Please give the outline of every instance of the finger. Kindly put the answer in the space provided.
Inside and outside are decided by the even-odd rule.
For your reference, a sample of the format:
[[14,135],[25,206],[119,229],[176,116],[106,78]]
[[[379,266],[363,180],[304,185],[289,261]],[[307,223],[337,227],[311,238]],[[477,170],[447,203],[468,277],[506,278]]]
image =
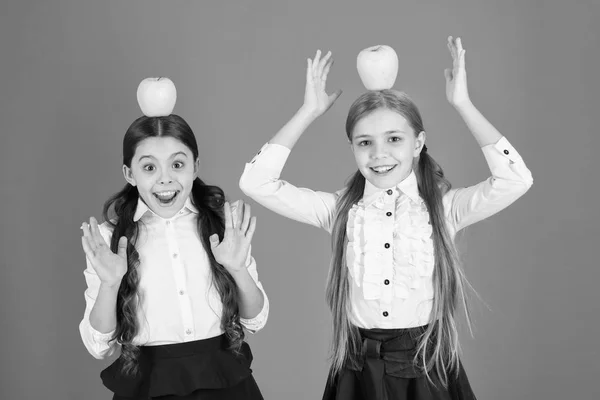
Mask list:
[[243,233],[247,235],[247,232],[251,217],[251,206],[248,204],[244,204],[245,208],[244,209],[243,221],[240,228]]
[[340,89],[338,90],[329,96],[330,107],[338,98],[339,98],[342,93],[342,90]]
[[318,67],[320,59],[321,53],[320,49],[319,51],[318,49],[313,60],[312,65],[312,72],[313,76],[316,76],[316,68]]
[[91,260],[95,258],[95,253],[91,246],[87,237],[83,236],[81,238],[83,250],[87,257]]
[[228,229],[232,229],[233,227],[233,220],[231,210],[229,203],[230,202],[225,202],[224,208],[225,220],[225,228]]
[[209,237],[209,240],[212,251],[213,250],[219,245],[219,239],[217,234],[214,234]]
[[323,82],[326,82],[329,71],[334,62],[334,58],[330,58],[324,68],[322,73],[321,78]]
[[460,59],[460,64],[464,69],[465,65],[465,55],[466,51],[464,48],[461,52]]
[[463,50],[461,38],[459,37],[457,37],[455,42],[456,42],[457,53],[460,55],[462,50]]
[[97,247],[99,247],[103,245],[107,245],[99,230],[98,224],[97,220],[93,217],[91,217],[90,220],[90,230],[92,237],[95,242]]
[[328,51],[328,52],[322,60],[320,61],[317,72],[319,78],[322,78],[323,72],[325,67],[328,63],[331,58],[331,51]]
[[307,60],[307,61],[306,80],[307,84],[312,84],[313,77],[312,72],[312,61],[309,57]]
[[253,236],[256,228],[256,218],[257,217],[253,216],[250,221],[250,223],[248,229],[246,233],[246,239],[249,241],[247,242],[251,242]]
[[97,248],[97,246],[94,240],[90,231],[90,226],[88,223],[84,222],[82,227],[84,236],[82,236],[86,238],[91,250],[95,252]]
[[122,257],[125,258],[127,258],[127,244],[128,242],[126,237],[124,236],[123,236],[119,238],[118,245],[118,249],[117,254]]
[[452,80],[452,74],[451,70],[447,68],[447,69],[444,70],[444,73],[446,81],[449,82]]
[[238,206],[236,210],[237,212],[237,221],[235,226],[239,228],[240,230],[243,222],[245,210],[245,204],[243,200],[239,200]]
[[449,43],[448,43],[453,60],[456,60],[456,52],[454,40],[452,36],[449,36]]

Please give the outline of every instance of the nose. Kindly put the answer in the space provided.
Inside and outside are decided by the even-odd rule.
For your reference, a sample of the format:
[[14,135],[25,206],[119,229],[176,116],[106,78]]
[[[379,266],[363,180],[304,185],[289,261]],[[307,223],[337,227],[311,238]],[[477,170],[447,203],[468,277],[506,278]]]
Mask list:
[[163,169],[163,171],[159,179],[159,183],[164,185],[172,183],[173,181],[169,173],[169,170],[167,169]]
[[385,157],[387,154],[387,149],[385,144],[379,143],[374,143],[372,147],[371,148],[371,152],[370,157],[373,159],[379,159]]

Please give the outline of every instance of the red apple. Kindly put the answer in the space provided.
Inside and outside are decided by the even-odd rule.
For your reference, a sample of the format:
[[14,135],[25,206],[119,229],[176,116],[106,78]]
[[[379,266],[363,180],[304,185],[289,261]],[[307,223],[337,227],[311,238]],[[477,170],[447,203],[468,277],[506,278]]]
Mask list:
[[149,77],[140,82],[137,91],[137,101],[143,113],[148,117],[167,116],[171,114],[175,106],[177,95],[176,89],[174,84],[168,77]]
[[369,90],[376,90],[391,89],[395,82],[398,70],[398,57],[394,49],[386,45],[377,45],[365,49],[360,52],[357,57],[357,67],[359,75],[364,86]]

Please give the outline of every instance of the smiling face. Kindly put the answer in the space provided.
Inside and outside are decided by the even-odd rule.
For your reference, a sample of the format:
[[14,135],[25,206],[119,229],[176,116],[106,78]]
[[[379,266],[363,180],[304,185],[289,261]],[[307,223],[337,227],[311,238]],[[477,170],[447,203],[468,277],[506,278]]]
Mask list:
[[153,212],[163,218],[172,218],[184,205],[186,200],[190,194],[194,180],[198,172],[198,160],[194,160],[194,156],[189,148],[180,141],[172,137],[167,136],[163,137],[150,137],[142,140],[137,146],[131,160],[131,166],[123,165],[123,171],[125,178],[131,185],[136,186],[143,201]]
[[380,108],[359,119],[354,126],[351,137],[351,146],[357,166],[364,177],[372,184],[378,188],[383,189],[393,187],[406,178],[412,170],[415,157],[418,157],[425,142],[425,132],[419,132],[417,136],[408,121],[399,113],[386,108]]

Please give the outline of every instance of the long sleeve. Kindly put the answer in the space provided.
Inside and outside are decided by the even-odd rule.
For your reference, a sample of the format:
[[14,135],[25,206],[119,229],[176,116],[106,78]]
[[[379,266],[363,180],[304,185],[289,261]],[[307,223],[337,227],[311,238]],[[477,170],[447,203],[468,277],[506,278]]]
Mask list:
[[[269,301],[266,292],[258,278],[257,265],[255,260],[252,256],[252,246],[250,246],[245,264],[249,274],[263,295],[263,306],[260,312],[255,317],[250,319],[240,318],[241,323],[250,333],[254,334],[263,328],[266,324],[269,313]],[[231,204],[232,219],[235,227],[238,216],[237,211],[240,203],[237,201]]]
[[507,207],[529,190],[533,183],[532,175],[519,154],[506,138],[502,137],[497,143],[483,147],[482,150],[492,175],[487,179],[473,186],[451,190],[444,196],[444,203],[448,219],[453,226],[455,232],[495,214]]
[[255,282],[257,286],[263,294],[264,298],[263,306],[258,315],[251,319],[240,318],[241,323],[249,332],[254,334],[260,330],[265,326],[268,319],[269,311],[269,301],[266,292],[258,278],[257,266],[255,259],[251,255],[251,246],[246,263],[247,268],[250,275]]
[[[108,343],[115,331],[102,333],[92,327],[90,321],[90,315],[95,303],[101,283],[95,271],[86,256],[86,268],[84,272],[84,276],[87,284],[87,288],[84,293],[86,305],[83,318],[79,325],[79,329],[82,340],[89,353],[97,359],[101,359],[109,357],[118,349],[119,345],[115,342]],[[110,231],[102,224],[99,229],[104,239],[110,244],[111,235]]]
[[246,164],[239,182],[240,188],[245,194],[263,206],[285,217],[331,231],[336,202],[339,193],[328,193],[304,188],[300,188],[280,179],[281,172],[290,153],[289,149],[280,145],[266,143],[251,162]]

